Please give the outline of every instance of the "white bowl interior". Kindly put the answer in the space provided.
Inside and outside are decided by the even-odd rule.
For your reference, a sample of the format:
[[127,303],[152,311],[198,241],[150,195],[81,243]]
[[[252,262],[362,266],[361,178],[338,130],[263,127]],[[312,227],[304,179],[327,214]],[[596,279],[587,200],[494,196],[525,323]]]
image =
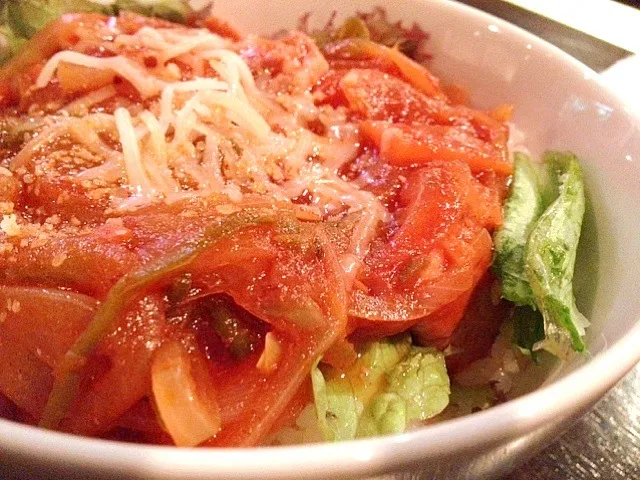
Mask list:
[[[399,436],[341,444],[268,449],[208,451],[129,446],[56,434],[0,421],[0,464],[12,458],[91,473],[77,478],[91,478],[98,473],[113,476],[167,478],[328,478],[332,476],[351,477],[389,470],[411,462],[428,461],[433,468],[443,462],[466,464],[466,452],[477,452],[501,442],[514,439],[580,413],[613,385],[639,359],[640,327],[640,298],[636,292],[640,279],[640,257],[637,252],[640,209],[635,208],[640,200],[640,119],[632,115],[614,95],[601,85],[593,72],[542,41],[514,27],[456,3],[439,0],[398,0],[384,4],[392,20],[416,21],[431,34],[429,49],[434,55],[430,68],[446,81],[467,87],[474,105],[488,108],[504,102],[516,105],[515,123],[527,134],[529,150],[538,153],[547,149],[573,150],[584,160],[590,207],[585,224],[576,281],[579,304],[593,322],[589,335],[589,351],[595,358],[569,376],[582,362],[575,361],[562,371],[563,378],[541,390],[488,411]],[[335,8],[341,18],[358,10],[369,10],[383,1],[360,0],[316,2],[293,1],[215,0],[214,12],[247,32],[270,33],[283,28],[295,28],[299,17],[312,10],[312,25],[321,26]]]

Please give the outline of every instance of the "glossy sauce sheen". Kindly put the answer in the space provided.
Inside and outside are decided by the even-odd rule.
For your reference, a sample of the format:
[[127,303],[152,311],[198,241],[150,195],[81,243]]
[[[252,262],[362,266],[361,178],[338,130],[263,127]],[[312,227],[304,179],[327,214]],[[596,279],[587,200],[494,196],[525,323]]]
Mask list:
[[[351,189],[336,200],[318,188],[302,188],[289,198],[259,191],[255,183],[237,182],[238,199],[223,189],[168,202],[160,195],[132,208],[118,208],[136,195],[124,176],[109,180],[77,181],[80,172],[105,164],[105,157],[66,132],[33,144],[33,151],[23,152],[25,145],[60,120],[61,109],[96,90],[113,87],[115,93],[89,107],[87,113],[113,114],[120,107],[136,114],[158,101],[157,94],[146,98],[117,72],[61,64],[52,80],[41,89],[34,86],[47,60],[58,51],[70,50],[105,59],[113,55],[113,38],[121,34],[134,35],[144,27],[185,31],[184,27],[126,14],[114,20],[94,15],[71,15],[49,26],[19,57],[0,71],[0,206],[4,214],[0,239],[0,343],[0,415],[37,424],[55,380],[69,368],[80,374],[79,390],[57,428],[79,434],[156,443],[173,442],[158,422],[151,392],[151,368],[157,350],[169,343],[178,345],[191,361],[190,373],[219,406],[220,430],[204,444],[219,446],[258,445],[274,429],[287,424],[310,399],[308,381],[311,365],[321,355],[337,364],[349,362],[345,341],[379,338],[412,329],[419,343],[445,348],[451,344],[462,353],[452,356],[450,366],[455,370],[486,354],[508,309],[490,302],[491,233],[501,222],[501,210],[511,169],[507,147],[508,130],[498,117],[450,101],[431,74],[399,53],[348,40],[320,51],[305,34],[293,32],[277,40],[248,37],[227,44],[249,67],[260,97],[283,103],[284,115],[294,117],[295,102],[304,98],[315,112],[295,125],[317,145],[304,160],[304,168],[323,167],[334,183]],[[104,336],[78,365],[70,367],[64,356],[123,280],[137,273],[145,284],[126,297]],[[195,52],[174,61],[183,81],[218,76]],[[159,61],[142,47],[122,48],[118,53],[152,72]],[[269,333],[277,340],[279,353],[272,371],[257,368]],[[106,151],[122,152],[121,142],[110,126],[96,132]],[[289,179],[286,167],[283,176],[270,169],[267,185],[282,188]],[[180,177],[179,194],[199,192],[196,180]],[[290,135],[290,125],[265,116],[272,132]],[[351,140],[329,140],[332,130],[355,134]],[[324,147],[340,145],[339,161]],[[52,35],[58,40],[45,48],[40,44]],[[154,277],[139,274],[155,264]]]

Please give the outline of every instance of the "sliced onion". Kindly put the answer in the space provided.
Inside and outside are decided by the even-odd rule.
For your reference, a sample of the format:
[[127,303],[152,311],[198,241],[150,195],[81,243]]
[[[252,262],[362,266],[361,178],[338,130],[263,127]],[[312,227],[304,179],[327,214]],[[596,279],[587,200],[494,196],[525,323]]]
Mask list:
[[198,383],[194,377],[194,365],[188,353],[176,341],[162,346],[155,353],[151,369],[152,391],[158,414],[165,428],[177,446],[191,447],[199,444],[212,437],[220,430],[221,424],[220,410],[214,396],[210,378],[206,375],[198,376]]
[[277,338],[273,332],[268,332],[265,337],[265,347],[257,363],[256,367],[264,374],[270,374],[276,369],[281,355],[281,346]]

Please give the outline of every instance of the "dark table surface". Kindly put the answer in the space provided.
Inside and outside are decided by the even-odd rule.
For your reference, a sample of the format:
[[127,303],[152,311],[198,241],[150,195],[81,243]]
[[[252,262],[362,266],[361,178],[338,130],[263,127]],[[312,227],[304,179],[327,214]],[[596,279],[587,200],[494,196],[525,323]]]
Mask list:
[[640,365],[631,372],[587,414],[555,442],[503,480],[535,480],[564,479],[589,480],[593,479],[614,480],[640,480]]
[[[545,480],[554,479],[589,480],[593,479],[614,480],[640,480],[640,364],[611,391],[588,413],[557,440],[502,480]],[[525,12],[518,7],[496,0],[459,0],[516,24],[558,46],[598,72],[607,68],[617,61],[631,54],[627,51],[538,15]],[[640,7],[640,0],[622,2],[635,7]]]

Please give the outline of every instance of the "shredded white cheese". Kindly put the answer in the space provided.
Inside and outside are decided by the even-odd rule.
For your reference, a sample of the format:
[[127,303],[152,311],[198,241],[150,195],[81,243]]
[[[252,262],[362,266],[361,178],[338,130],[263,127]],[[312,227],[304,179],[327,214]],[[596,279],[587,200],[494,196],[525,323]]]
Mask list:
[[[155,28],[146,26],[133,35],[116,35],[112,44],[120,54],[111,57],[99,58],[72,51],[61,51],[48,60],[35,85],[41,89],[51,82],[61,62],[112,71],[131,84],[145,101],[143,106],[126,101],[110,115],[105,113],[87,115],[82,123],[72,118],[40,133],[40,138],[48,140],[69,132],[95,154],[105,159],[103,164],[82,169],[76,174],[78,181],[104,180],[118,182],[129,190],[130,197],[113,206],[122,209],[137,208],[156,201],[174,202],[195,196],[218,194],[227,196],[231,206],[241,202],[246,193],[268,195],[280,201],[290,201],[302,195],[311,195],[312,204],[305,206],[304,214],[314,219],[346,212],[362,211],[361,219],[355,228],[351,245],[341,261],[346,272],[354,278],[380,223],[387,221],[388,212],[376,197],[338,176],[338,170],[358,154],[358,130],[339,109],[316,106],[310,91],[274,95],[259,89],[248,65],[232,48],[228,40],[203,29]],[[80,112],[117,94],[111,85],[90,93],[66,107],[71,112]],[[137,49],[156,60],[150,66],[128,53]],[[106,132],[118,137],[119,149],[108,146],[100,137]],[[15,218],[4,215],[2,230],[16,232]],[[323,125],[324,133],[320,136],[308,126],[313,122]],[[182,70],[185,64],[192,69],[185,78]],[[328,68],[325,62],[315,68]]]

